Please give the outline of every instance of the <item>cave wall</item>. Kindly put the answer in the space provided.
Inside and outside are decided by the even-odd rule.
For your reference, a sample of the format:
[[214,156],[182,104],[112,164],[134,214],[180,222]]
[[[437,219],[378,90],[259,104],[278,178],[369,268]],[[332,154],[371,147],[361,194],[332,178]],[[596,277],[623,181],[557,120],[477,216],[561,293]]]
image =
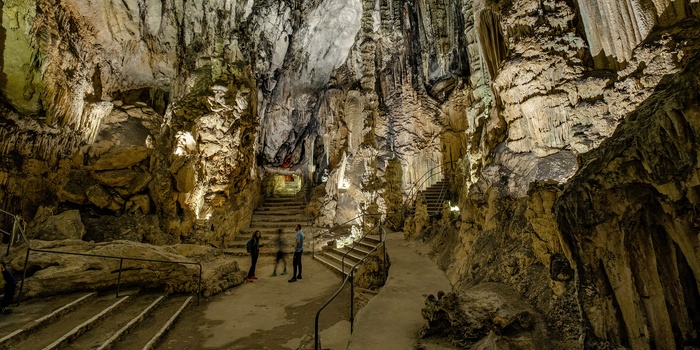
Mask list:
[[[17,41],[17,52],[7,49],[3,52],[5,62],[22,62],[2,65],[5,78],[0,86],[6,101],[0,131],[3,135],[3,188],[0,205],[4,210],[21,215],[28,221],[38,221],[67,209],[80,208],[86,221],[103,215],[119,217],[110,229],[93,224],[89,239],[135,238],[151,235],[153,242],[175,241],[220,242],[244,224],[259,199],[258,172],[255,156],[258,147],[260,95],[256,77],[267,73],[279,63],[256,59],[257,55],[265,58],[286,35],[277,26],[261,27],[258,17],[266,14],[252,9],[253,3],[233,5],[224,1],[187,2],[183,1],[59,1],[32,1],[3,3],[3,27],[7,40]],[[264,40],[246,40],[258,36]]]
[[695,123],[697,95],[679,93],[696,89],[698,6],[697,1],[579,1],[387,0],[229,1],[137,0],[125,1],[4,1],[0,37],[5,43],[2,55],[0,137],[0,209],[23,215],[37,235],[52,215],[78,209],[88,240],[128,239],[157,244],[181,242],[221,244],[246,222],[259,199],[264,167],[287,167],[313,180],[327,170],[329,175],[317,203],[316,224],[322,227],[343,222],[363,212],[388,214],[393,225],[401,226],[400,204],[426,172],[436,168],[450,177],[453,192],[459,193],[459,216],[446,213],[430,227],[427,215],[407,221],[414,235],[426,237],[457,291],[486,281],[506,284],[543,315],[554,339],[580,341],[580,347],[670,348],[697,344],[697,236],[694,184],[696,176]]
[[555,204],[557,220],[569,255],[577,270],[581,304],[591,337],[602,338],[637,349],[652,348],[680,348],[698,343],[698,311],[698,221],[695,217],[697,208],[698,170],[698,83],[700,75],[700,62],[696,53],[683,72],[665,78],[657,87],[657,91],[629,116],[601,147],[583,155],[581,168],[564,188],[564,192]]

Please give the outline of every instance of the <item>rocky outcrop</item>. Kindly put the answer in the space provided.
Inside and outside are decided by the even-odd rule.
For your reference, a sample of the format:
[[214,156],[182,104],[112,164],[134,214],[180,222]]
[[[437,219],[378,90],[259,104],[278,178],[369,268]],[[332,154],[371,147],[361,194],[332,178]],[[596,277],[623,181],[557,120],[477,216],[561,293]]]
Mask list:
[[425,306],[422,310],[422,314],[426,322],[421,331],[421,338],[438,337],[449,340],[453,345],[459,348],[482,349],[507,349],[513,347],[520,349],[536,349],[544,347],[565,348],[574,344],[561,342],[552,342],[539,314],[525,303],[519,300],[516,294],[508,290],[508,286],[495,283],[487,283],[457,293],[451,292],[446,293],[441,291],[434,295],[429,295],[426,299]]
[[78,210],[70,210],[48,218],[43,222],[38,224],[36,228],[30,229],[29,236],[33,238],[44,240],[82,239],[85,234],[85,228],[81,220],[80,214]]
[[[202,296],[206,297],[242,283],[245,276],[236,263],[226,258],[220,250],[198,245],[155,246],[127,241],[117,241],[109,243],[90,243],[79,240],[60,240],[50,241],[32,240],[32,248],[43,251],[29,253],[27,278],[24,283],[22,298],[29,298],[89,290],[116,289],[118,277],[122,288],[136,286],[140,288],[164,290],[168,292],[183,293],[197,293],[200,273],[199,264],[166,263],[146,261],[154,260],[201,263],[201,286]],[[6,260],[9,268],[17,273],[23,271],[26,251],[16,248]],[[80,255],[47,253],[43,250],[75,253]],[[116,258],[82,256],[82,254],[92,254]],[[141,260],[125,259],[121,262],[118,257],[132,258]],[[123,268],[119,277],[120,263]]]
[[699,273],[698,224],[695,215],[698,163],[697,152],[700,132],[699,95],[700,60],[694,55],[682,73],[664,79],[655,93],[624,121],[611,137],[598,149],[584,155],[581,160],[582,167],[566,186],[555,206],[565,252],[574,265],[578,278],[577,287],[587,330],[587,345],[600,339],[614,343],[624,342],[634,349],[655,348],[679,348],[697,342]]

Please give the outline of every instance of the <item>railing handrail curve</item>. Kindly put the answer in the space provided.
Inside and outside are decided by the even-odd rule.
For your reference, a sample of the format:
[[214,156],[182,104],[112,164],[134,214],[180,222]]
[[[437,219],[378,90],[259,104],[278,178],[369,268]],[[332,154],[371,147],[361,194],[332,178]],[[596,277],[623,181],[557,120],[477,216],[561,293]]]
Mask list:
[[417,196],[420,191],[418,188],[422,187],[430,178],[429,174],[435,169],[440,168],[443,175],[452,173],[452,170],[448,171],[442,171],[442,167],[458,163],[457,161],[450,161],[435,166],[429,169],[418,179],[408,192],[406,200],[404,203],[404,207],[407,211],[413,204],[414,206]]
[[342,223],[334,225],[333,227],[326,229],[319,233],[311,235],[312,241],[312,257],[316,256],[315,255],[315,240],[325,234],[333,232],[333,230],[342,227],[347,224],[358,219],[365,217],[369,217],[387,215],[389,214],[376,213],[378,214],[371,214],[363,213],[356,216]]
[[[351,284],[350,309],[350,317],[351,335],[353,331],[354,315],[354,272],[358,265],[364,262],[364,261],[381,247],[385,246],[385,241],[382,241],[376,246],[361,259],[353,265],[348,275],[346,275],[337,291],[320,307],[315,316],[314,345],[314,350],[319,350],[319,345],[320,341],[319,336],[319,323],[320,313],[340,294],[349,280]],[[375,226],[381,230],[382,223],[381,221]]]
[[376,229],[378,229],[380,238],[380,243],[382,242],[381,237],[382,239],[381,232],[381,228],[378,224],[370,230],[361,237],[353,242],[352,246],[342,255],[341,260],[341,273],[344,277],[345,273],[344,269],[345,267],[345,259],[348,254],[366,237],[372,232]]

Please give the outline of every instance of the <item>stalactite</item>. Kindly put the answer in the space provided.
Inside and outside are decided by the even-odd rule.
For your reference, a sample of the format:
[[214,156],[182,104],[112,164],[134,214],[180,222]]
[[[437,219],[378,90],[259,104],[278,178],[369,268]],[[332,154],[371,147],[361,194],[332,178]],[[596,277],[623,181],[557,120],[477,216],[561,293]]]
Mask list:
[[483,9],[476,14],[475,26],[481,50],[481,54],[484,60],[491,81],[498,75],[500,65],[505,58],[508,52],[508,45],[504,38],[501,26],[501,15],[489,9]]

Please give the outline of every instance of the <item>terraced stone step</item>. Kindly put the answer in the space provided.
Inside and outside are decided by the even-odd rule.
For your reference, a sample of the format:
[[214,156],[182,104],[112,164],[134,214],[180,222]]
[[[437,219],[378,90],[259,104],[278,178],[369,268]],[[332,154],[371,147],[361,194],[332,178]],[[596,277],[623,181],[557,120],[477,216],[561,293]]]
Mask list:
[[265,222],[288,222],[292,221],[299,222],[304,222],[308,223],[309,219],[307,215],[296,213],[285,215],[268,215],[254,214],[252,217],[252,223]]
[[264,198],[261,204],[263,206],[270,206],[291,205],[300,206],[305,205],[304,201],[299,199],[293,198]]
[[303,226],[309,223],[308,219],[303,220],[298,220],[275,221],[260,221],[255,223],[254,227],[259,228],[263,227],[270,228],[272,227],[277,228],[296,227],[296,225],[300,224]]
[[[341,270],[341,266],[339,261],[328,255],[324,254],[315,254],[314,259],[320,262],[328,267],[335,272],[340,275],[344,272]],[[344,270],[345,273],[348,273],[353,266],[346,263],[346,266]]]
[[[245,249],[245,247],[235,246],[224,249],[224,253],[229,255],[238,256],[251,256]],[[277,247],[261,247],[260,250],[259,255],[264,256],[275,256],[277,253]],[[293,246],[290,246],[284,250],[290,259],[293,251]],[[306,249],[303,254],[306,255],[312,254],[310,249]]]
[[[252,233],[256,231],[256,230],[260,230],[263,238],[272,235],[276,235],[278,228],[276,227],[249,227],[241,229],[240,234],[234,236],[234,239],[239,239],[239,237],[246,240],[252,237]],[[294,225],[289,227],[282,227],[282,234],[286,236],[288,234],[294,234],[296,233]]]
[[350,250],[346,247],[343,248],[334,248],[324,249],[324,253],[340,256],[340,257],[345,256],[345,261],[355,263],[359,261],[367,255],[355,250]]
[[270,206],[262,205],[255,209],[255,212],[279,212],[292,211],[303,212],[306,207],[305,205],[274,205]]
[[28,301],[23,303],[19,308],[15,308],[14,312],[11,317],[4,318],[0,332],[0,349],[12,348],[16,344],[30,336],[31,334],[71,312],[85,303],[89,302],[97,296],[96,291],[91,293],[62,295]]
[[162,302],[160,306],[149,315],[139,324],[137,332],[132,332],[122,340],[115,343],[114,349],[154,349],[165,334],[178,318],[185,308],[193,301],[194,297],[190,296],[177,295],[173,296]]
[[[276,242],[277,237],[276,230],[272,230],[267,232],[261,231],[260,243],[265,243]],[[292,230],[285,232],[283,230],[282,237],[284,242],[293,242],[296,237],[296,232]],[[241,242],[245,243],[248,240],[252,238],[253,229],[248,229],[251,230],[250,235],[244,235],[240,234],[233,237],[233,242]]]
[[77,338],[86,331],[94,327],[105,318],[117,311],[122,307],[131,299],[131,295],[127,295],[116,299],[114,294],[110,293],[105,295],[100,295],[88,303],[84,303],[79,307],[61,317],[59,322],[52,322],[39,329],[29,337],[12,346],[12,349],[22,350],[51,349],[58,349]]
[[124,306],[120,311],[93,328],[70,344],[71,349],[81,350],[96,349],[101,350],[110,348],[118,341],[129,334],[134,328],[138,327],[145,317],[157,308],[167,297],[163,295],[153,294],[145,294],[143,295],[133,296],[129,304]]

